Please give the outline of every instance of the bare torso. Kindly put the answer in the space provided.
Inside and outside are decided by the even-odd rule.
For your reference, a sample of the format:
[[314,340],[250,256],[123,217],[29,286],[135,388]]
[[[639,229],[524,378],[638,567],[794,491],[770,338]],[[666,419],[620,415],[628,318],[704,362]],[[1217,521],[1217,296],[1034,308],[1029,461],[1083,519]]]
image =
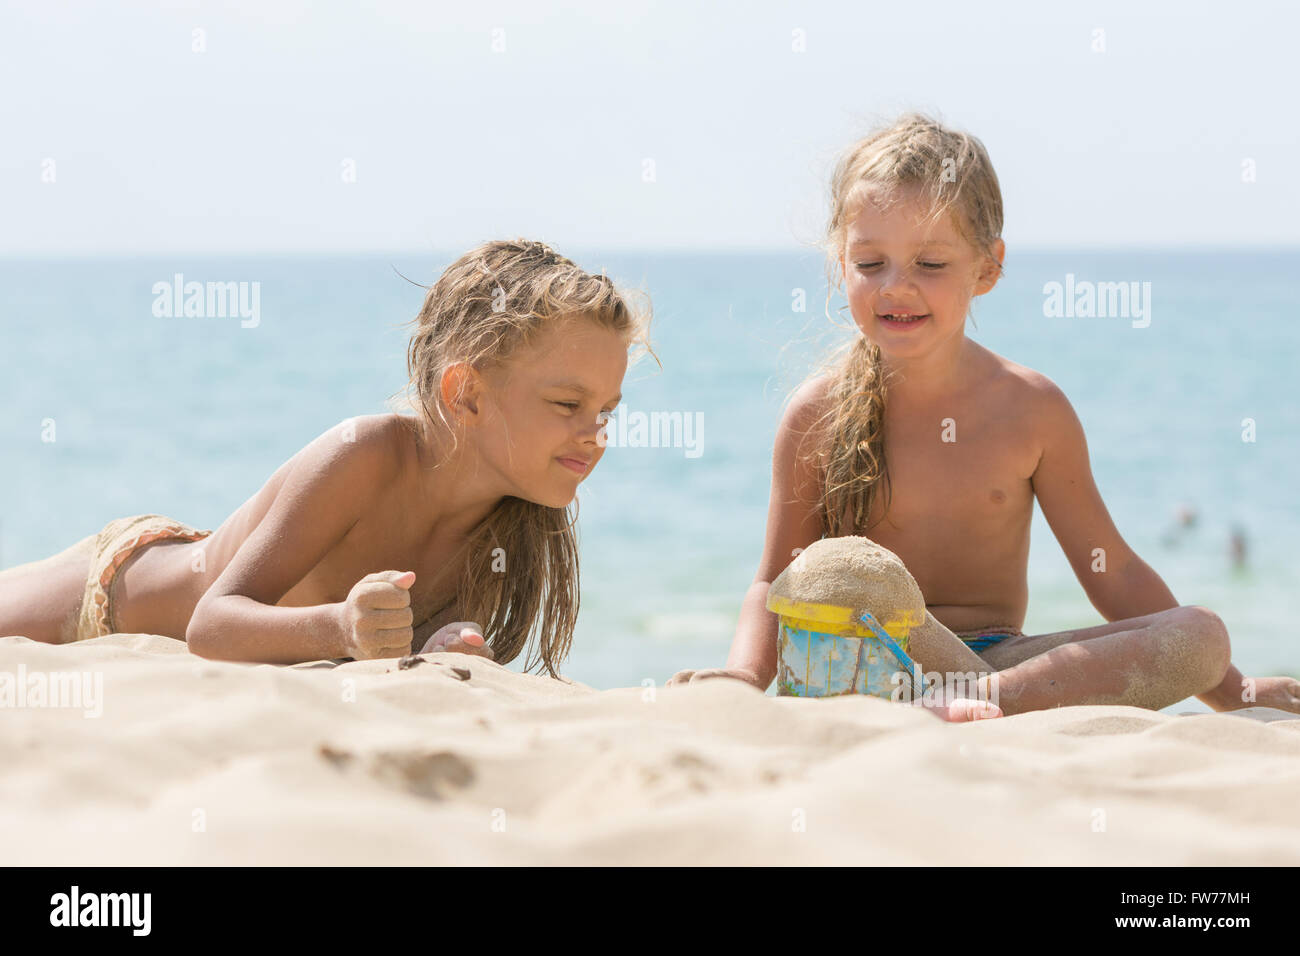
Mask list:
[[[343,602],[352,588],[366,574],[385,570],[416,571],[411,600],[417,642],[442,622],[454,598],[455,569],[447,564],[462,542],[412,520],[417,457],[413,441],[394,415],[376,416],[399,449],[399,467],[395,482],[331,550],[277,602],[277,606],[298,607]],[[160,634],[183,640],[195,607],[269,511],[301,451],[282,466],[209,537],[198,542],[161,541],[142,548],[125,563],[114,581],[113,603],[116,627],[122,632]],[[202,562],[196,560],[196,548],[202,548]]]
[[858,531],[899,555],[919,584],[932,615],[955,632],[999,624],[1022,626],[1028,603],[1027,568],[1034,494],[1031,480],[1042,449],[1027,413],[1033,394],[1019,367],[977,347],[990,372],[977,377],[978,384],[940,402],[913,402],[891,393],[886,402],[885,455],[890,481],[890,509],[885,513],[883,494],[877,494],[867,528]]

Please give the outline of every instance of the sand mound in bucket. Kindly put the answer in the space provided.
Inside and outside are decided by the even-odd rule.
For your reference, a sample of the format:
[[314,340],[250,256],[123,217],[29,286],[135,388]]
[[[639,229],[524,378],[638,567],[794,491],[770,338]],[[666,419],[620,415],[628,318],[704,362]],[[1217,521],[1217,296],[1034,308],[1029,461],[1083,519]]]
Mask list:
[[847,536],[819,540],[801,552],[771,585],[768,598],[780,598],[790,601],[832,605],[852,609],[857,616],[866,610],[883,623],[906,617],[925,619],[925,600],[919,587],[898,556],[865,537]]

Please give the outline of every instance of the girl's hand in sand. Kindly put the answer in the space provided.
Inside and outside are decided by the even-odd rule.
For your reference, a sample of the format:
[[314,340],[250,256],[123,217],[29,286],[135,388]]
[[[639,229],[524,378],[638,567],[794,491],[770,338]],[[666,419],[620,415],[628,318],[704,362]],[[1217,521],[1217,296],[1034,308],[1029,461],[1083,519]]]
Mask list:
[[736,669],[714,668],[699,670],[684,670],[677,673],[667,682],[666,687],[678,686],[710,679],[721,678],[727,678],[742,681],[761,690],[766,690],[765,686],[760,686],[759,678],[750,671]]
[[389,570],[366,575],[351,590],[341,609],[346,656],[361,660],[402,656],[408,653],[414,639],[413,620],[409,590],[415,579],[415,573]]
[[448,651],[473,654],[494,660],[494,653],[487,647],[479,626],[473,622],[455,622],[441,628],[433,634],[425,644],[420,653],[429,653],[441,651]]

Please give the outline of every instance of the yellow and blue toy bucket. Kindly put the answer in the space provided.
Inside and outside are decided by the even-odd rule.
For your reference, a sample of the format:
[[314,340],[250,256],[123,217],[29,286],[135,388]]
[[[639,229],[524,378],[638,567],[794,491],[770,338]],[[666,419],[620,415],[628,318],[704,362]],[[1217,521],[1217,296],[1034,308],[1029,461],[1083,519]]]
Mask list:
[[769,597],[768,609],[780,615],[777,690],[779,696],[818,697],[859,694],[895,699],[901,687],[913,688],[914,664],[907,652],[911,628],[924,624],[924,612],[903,611],[882,622],[867,611],[858,616],[849,608]]

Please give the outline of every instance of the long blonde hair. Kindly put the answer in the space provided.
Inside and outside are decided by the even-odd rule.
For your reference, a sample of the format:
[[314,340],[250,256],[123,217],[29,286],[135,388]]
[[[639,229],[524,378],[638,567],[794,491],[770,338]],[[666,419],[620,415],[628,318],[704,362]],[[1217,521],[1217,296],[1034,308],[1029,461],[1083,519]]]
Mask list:
[[[927,221],[934,221],[952,212],[958,233],[982,253],[993,257],[993,247],[1003,228],[1003,207],[998,179],[983,144],[975,136],[948,128],[924,114],[909,113],[875,130],[846,150],[837,163],[831,181],[831,213],[827,231],[828,318],[831,291],[844,279],[841,266],[849,223],[868,200],[888,207],[915,188],[929,201]],[[831,358],[827,387],[827,409],[808,434],[822,483],[819,511],[825,536],[833,537],[865,529],[880,485],[884,485],[884,512],[889,511],[890,491],[884,447],[884,414],[888,383],[879,347],[860,334]]]
[[[648,342],[649,303],[620,290],[604,274],[590,274],[543,243],[521,239],[485,243],[455,260],[430,289],[415,320],[407,352],[409,380],[403,399],[420,413],[408,422],[426,435],[438,421],[454,436],[458,433],[441,398],[443,370],[460,361],[482,369],[505,361],[547,325],[579,314],[625,337],[631,351],[653,354]],[[570,648],[580,602],[575,506],[555,508],[508,496],[468,535],[456,595],[462,618],[480,623],[497,662],[509,662],[530,645],[525,667],[529,672],[540,663],[553,678]],[[509,556],[505,574],[493,568],[494,554]]]

